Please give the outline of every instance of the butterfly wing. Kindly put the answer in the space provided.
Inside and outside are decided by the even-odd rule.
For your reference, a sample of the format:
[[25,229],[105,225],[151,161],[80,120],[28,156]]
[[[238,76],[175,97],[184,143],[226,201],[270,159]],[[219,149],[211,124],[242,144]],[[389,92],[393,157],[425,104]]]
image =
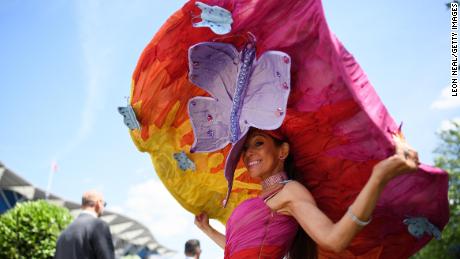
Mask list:
[[220,35],[229,33],[231,30],[231,24],[233,21],[231,13],[227,10],[218,6],[210,6],[200,2],[195,2],[196,6],[202,10],[201,17],[202,21],[197,23],[192,24],[195,27],[208,27],[215,33]]
[[177,162],[181,170],[185,171],[189,169],[193,171],[195,171],[196,168],[194,163],[188,157],[184,151],[182,151],[178,153],[174,153],[173,155]]
[[221,35],[229,33],[231,30],[231,26],[230,24],[222,23],[218,23],[211,21],[207,20],[203,20],[203,21],[196,23],[193,24],[194,27],[208,27],[216,34]]
[[138,129],[140,128],[139,122],[138,122],[134,111],[131,105],[127,105],[126,107],[118,107],[118,110],[120,114],[124,117],[124,122],[127,127],[131,130]]
[[287,103],[290,89],[290,57],[285,53],[277,51],[267,51],[254,63],[252,73],[249,82],[240,119],[240,127],[243,134],[247,131],[250,126],[268,130],[275,129],[281,126],[285,116]]
[[231,12],[219,6],[210,6],[204,3],[198,1],[194,4],[202,10],[201,17],[203,20],[207,20],[222,24],[231,24],[233,21]]
[[194,143],[192,145],[191,152],[212,152],[220,149],[226,146],[229,142],[229,113],[230,107],[211,97],[193,97],[188,104],[188,111],[195,137]]
[[232,97],[234,93],[239,68],[240,60],[238,51],[230,44],[209,42],[204,42],[192,46],[189,50],[189,80],[207,92],[221,103],[231,103]]

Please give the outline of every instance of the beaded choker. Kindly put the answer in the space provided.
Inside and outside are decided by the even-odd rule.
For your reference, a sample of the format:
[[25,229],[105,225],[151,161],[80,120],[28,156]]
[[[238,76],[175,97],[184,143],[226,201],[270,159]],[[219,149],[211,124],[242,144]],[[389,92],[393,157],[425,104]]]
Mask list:
[[288,180],[287,174],[283,171],[281,172],[276,174],[269,177],[265,179],[261,182],[262,188],[264,190],[274,185],[283,181]]

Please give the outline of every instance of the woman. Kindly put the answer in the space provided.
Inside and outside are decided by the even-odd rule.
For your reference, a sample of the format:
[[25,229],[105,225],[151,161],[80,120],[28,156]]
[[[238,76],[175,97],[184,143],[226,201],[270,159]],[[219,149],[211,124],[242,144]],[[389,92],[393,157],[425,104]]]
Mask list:
[[[285,172],[290,164],[286,162],[289,156],[289,144],[282,139],[276,132],[252,129],[247,137],[242,154],[243,162],[251,177],[262,179],[262,191],[259,197],[246,200],[235,209],[227,223],[226,236],[210,227],[208,216],[204,213],[195,217],[195,224],[206,234],[221,247],[225,249],[225,258],[283,258],[291,248],[290,258],[301,258],[293,254],[295,247],[291,247],[297,232],[297,224],[321,247],[336,253],[343,251],[350,243],[354,236],[369,222],[378,198],[385,185],[396,176],[415,170],[419,164],[417,152],[409,148],[405,142],[395,136],[396,151],[394,155],[380,162],[374,166],[372,174],[367,183],[350,207],[347,213],[337,222],[332,222],[317,206],[314,199],[310,193],[303,185],[296,181],[289,181]],[[306,243],[299,243],[300,246],[306,247]]]
[[[431,231],[412,231],[415,224],[407,223],[420,219],[442,230],[448,220],[447,172],[421,164],[418,173],[404,175],[391,181],[380,195],[379,203],[375,206],[375,198],[387,181],[400,172],[387,170],[399,161],[386,160],[377,166],[371,178],[371,171],[377,162],[393,154],[393,145],[389,132],[396,131],[398,126],[386,109],[360,66],[330,29],[326,21],[321,0],[294,0],[276,1],[254,0],[212,0],[200,1],[214,9],[201,9],[202,3],[190,0],[168,19],[145,49],[133,74],[130,104],[131,121],[138,120],[130,133],[139,151],[150,153],[157,174],[176,200],[186,209],[196,215],[203,211],[221,222],[225,223],[236,206],[260,191],[239,162],[231,156],[245,141],[232,136],[232,148],[222,147],[224,132],[238,133],[238,127],[258,126],[242,117],[239,122],[233,117],[242,106],[228,97],[235,93],[258,93],[258,91],[234,91],[240,69],[217,69],[219,64],[239,65],[234,53],[243,51],[244,35],[251,33],[256,40],[256,60],[269,51],[280,51],[287,54],[282,71],[267,71],[272,88],[283,93],[269,100],[252,102],[251,108],[269,104],[273,106],[268,115],[276,115],[276,120],[261,119],[258,112],[254,117],[260,122],[282,121],[281,125],[267,125],[258,128],[273,129],[280,128],[288,140],[297,170],[295,180],[307,186],[308,191],[295,182],[288,183],[274,197],[267,196],[266,204],[259,199],[247,201],[237,209],[228,224],[226,252],[228,257],[234,256],[235,250],[260,249],[262,243],[272,244],[270,239],[264,241],[263,236],[283,235],[278,228],[262,228],[258,222],[269,222],[270,209],[290,215],[276,217],[280,226],[287,226],[286,232],[295,232],[296,218],[318,244],[326,247],[340,243],[330,241],[346,226],[348,235],[352,236],[361,227],[353,225],[346,212],[361,190],[363,191],[351,208],[355,220],[366,221],[373,207],[374,221],[352,241],[345,253],[369,259],[369,254],[382,258],[407,258],[429,242]],[[231,57],[226,64],[211,58],[191,62],[190,47],[209,43],[213,45],[230,44],[238,51],[224,51],[222,57]],[[231,31],[225,35],[215,35],[212,28],[200,27],[200,15],[203,20],[231,23]],[[189,108],[198,103],[190,100],[198,98],[209,103],[227,103],[219,108],[197,105],[193,113],[198,121],[194,125]],[[224,76],[214,76],[211,84],[209,74],[192,73],[200,68],[204,71],[225,72]],[[255,236],[249,227],[268,230],[271,235]],[[197,139],[210,140],[205,150],[196,148]],[[210,91],[198,82],[201,78],[210,87],[220,87],[220,91]],[[221,19],[211,15],[211,10],[216,10],[220,13],[231,19]],[[276,104],[280,96],[286,97],[289,89],[289,99],[282,105]],[[245,225],[240,214],[257,220]],[[267,179],[275,172],[265,171],[260,177]],[[200,128],[200,136],[192,129],[191,124]],[[223,247],[225,240],[220,234],[216,236]],[[222,199],[227,202],[227,209],[222,209]],[[287,250],[288,244],[275,246]],[[259,100],[252,95],[244,100]],[[225,197],[231,188],[231,200]],[[286,70],[287,63],[291,73],[280,73]],[[338,224],[333,225],[323,214]],[[222,93],[222,97],[212,95],[218,92]]]

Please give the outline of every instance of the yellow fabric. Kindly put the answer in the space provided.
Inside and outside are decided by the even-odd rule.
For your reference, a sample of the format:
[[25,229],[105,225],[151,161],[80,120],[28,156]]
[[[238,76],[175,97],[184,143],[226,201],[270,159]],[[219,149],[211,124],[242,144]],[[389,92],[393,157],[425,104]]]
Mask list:
[[[190,145],[180,147],[180,141],[184,136],[192,130],[189,121],[186,121],[177,128],[172,127],[179,105],[178,101],[173,109],[168,113],[163,127],[157,128],[154,124],[149,127],[149,137],[145,142],[140,136],[140,130],[135,130],[131,131],[131,136],[134,142],[140,151],[149,153],[156,172],[163,183],[176,200],[186,209],[194,214],[198,214],[203,211],[207,212],[211,218],[216,218],[224,224],[235,207],[242,201],[250,197],[246,189],[259,190],[261,185],[254,183],[249,183],[238,181],[234,181],[234,188],[244,191],[237,194],[232,195],[226,208],[222,208],[222,202],[225,197],[227,189],[227,183],[221,170],[216,173],[211,173],[211,168],[215,168],[220,164],[225,162],[224,156],[221,152],[209,153],[189,153]],[[172,155],[181,151],[185,151],[187,155],[196,165],[196,171],[188,170],[184,171],[179,167],[177,162]],[[142,106],[141,101],[133,105],[133,109],[137,112]],[[244,169],[237,169],[235,179],[247,171]]]

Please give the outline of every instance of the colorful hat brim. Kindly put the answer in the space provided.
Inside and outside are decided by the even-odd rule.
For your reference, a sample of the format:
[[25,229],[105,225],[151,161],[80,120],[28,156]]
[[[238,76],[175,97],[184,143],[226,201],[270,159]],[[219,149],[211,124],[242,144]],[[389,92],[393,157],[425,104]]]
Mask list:
[[[195,214],[205,211],[212,217],[225,223],[231,212],[241,201],[258,194],[260,187],[257,181],[250,178],[240,160],[236,166],[233,190],[227,207],[222,209],[222,202],[225,198],[227,186],[223,171],[225,160],[229,156],[230,146],[211,153],[189,153],[194,138],[187,113],[187,102],[191,97],[209,95],[188,81],[187,55],[189,47],[200,42],[216,40],[234,44],[238,49],[242,44],[239,36],[251,31],[257,39],[257,50],[259,55],[268,50],[283,51],[291,56],[291,90],[286,117],[281,129],[289,142],[300,181],[310,190],[320,208],[334,221],[340,219],[368,179],[374,165],[394,152],[391,131],[395,131],[398,127],[378,97],[361,68],[336,37],[330,32],[319,0],[302,1],[294,0],[276,1],[254,0],[216,0],[203,2],[209,5],[217,5],[230,11],[233,17],[232,31],[225,37],[217,36],[209,28],[194,28],[191,21],[200,10],[194,5],[195,1],[189,1],[165,23],[143,52],[133,75],[131,102],[142,129],[131,131],[131,136],[139,150],[150,153],[157,174],[171,193],[183,207]],[[447,194],[448,175],[442,170],[423,165],[417,172],[399,177],[390,182],[384,190],[375,210],[372,223],[359,233],[343,256],[373,255],[382,258],[395,258],[408,257],[428,242],[431,237],[426,235],[418,239],[411,235],[403,221],[409,217],[424,217],[440,229],[444,228],[449,216]],[[173,155],[183,151],[194,167],[181,166]]]

